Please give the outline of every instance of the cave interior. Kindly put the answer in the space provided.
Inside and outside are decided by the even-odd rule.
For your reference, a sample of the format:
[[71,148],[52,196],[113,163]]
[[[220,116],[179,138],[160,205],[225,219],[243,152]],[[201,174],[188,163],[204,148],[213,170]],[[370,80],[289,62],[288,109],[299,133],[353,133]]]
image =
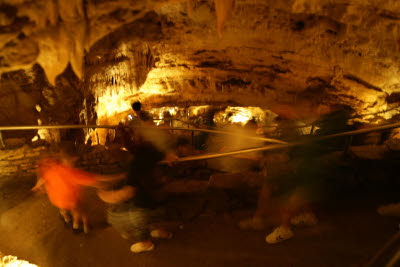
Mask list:
[[[399,237],[395,235],[399,227],[400,208],[398,170],[400,155],[400,61],[400,2],[395,0],[70,0],[1,0],[0,9],[0,266],[8,266],[16,257],[43,266],[399,266]],[[32,192],[38,178],[38,161],[63,146],[73,147],[77,154],[76,168],[99,175],[110,175],[127,172],[130,160],[140,157],[134,147],[144,140],[169,157],[155,165],[155,174],[160,201],[168,211],[168,220],[162,223],[175,234],[171,240],[156,242],[155,251],[136,254],[129,250],[130,244],[106,220],[107,207],[94,188],[85,188],[85,203],[91,226],[89,234],[77,233],[64,223],[46,195]],[[312,227],[292,227],[295,236],[278,244],[269,244],[265,237],[282,224],[284,215],[305,202],[319,221]],[[134,111],[132,104],[141,102],[141,113]],[[271,215],[258,213],[271,207]],[[272,197],[265,190],[271,185]]]

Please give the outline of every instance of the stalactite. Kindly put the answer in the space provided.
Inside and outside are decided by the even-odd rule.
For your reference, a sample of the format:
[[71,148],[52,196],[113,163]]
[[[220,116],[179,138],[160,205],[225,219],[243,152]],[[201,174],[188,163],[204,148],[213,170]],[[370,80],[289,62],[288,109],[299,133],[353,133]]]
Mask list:
[[[72,1],[62,0],[56,1],[39,1],[31,6],[27,9],[22,9],[19,14],[25,14],[38,25],[40,30],[34,35],[38,42],[40,53],[36,61],[42,66],[50,83],[54,85],[56,77],[64,71],[69,62],[75,73],[81,80],[83,76],[84,56],[84,50],[87,45],[86,34],[86,21],[84,17],[83,6],[83,0],[76,0]],[[52,27],[46,28],[48,21]]]
[[233,0],[214,0],[217,17],[217,28],[219,36],[222,37],[222,33],[224,28],[225,21],[226,21],[229,14],[232,11],[233,7]]
[[188,12],[189,17],[192,17],[193,15],[193,1],[195,0],[187,0]]

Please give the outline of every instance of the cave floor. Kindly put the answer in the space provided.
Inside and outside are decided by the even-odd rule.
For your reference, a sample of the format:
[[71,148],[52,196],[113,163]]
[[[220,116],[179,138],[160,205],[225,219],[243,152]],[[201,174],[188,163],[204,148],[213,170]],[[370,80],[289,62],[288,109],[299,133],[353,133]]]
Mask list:
[[377,206],[396,200],[395,192],[389,195],[383,191],[378,191],[348,195],[326,203],[317,212],[320,222],[316,227],[310,228],[295,229],[295,235],[292,239],[276,245],[269,245],[264,241],[266,233],[272,229],[260,231],[242,231],[237,226],[238,221],[252,214],[251,209],[239,209],[228,212],[203,213],[193,217],[190,213],[202,206],[200,202],[184,203],[189,207],[187,215],[184,211],[182,219],[167,224],[174,233],[174,239],[157,242],[155,251],[141,254],[130,253],[130,243],[122,238],[114,229],[104,223],[104,206],[96,200],[91,200],[93,230],[87,235],[73,233],[63,222],[58,215],[58,211],[49,203],[45,195],[34,195],[29,190],[35,182],[33,177],[0,178],[0,251],[31,262],[43,267],[100,266],[279,266],[360,266],[377,252],[397,230],[399,219],[379,216],[376,212]]

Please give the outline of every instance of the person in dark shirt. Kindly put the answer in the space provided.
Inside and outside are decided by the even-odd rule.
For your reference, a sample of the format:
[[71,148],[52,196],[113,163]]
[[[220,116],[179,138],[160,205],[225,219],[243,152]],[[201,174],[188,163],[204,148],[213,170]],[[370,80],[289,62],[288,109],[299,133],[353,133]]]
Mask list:
[[155,229],[151,230],[151,224],[157,222],[162,218],[164,211],[158,205],[154,197],[153,198],[156,184],[154,171],[158,162],[164,159],[167,155],[157,150],[150,142],[144,141],[135,145],[133,152],[134,156],[130,163],[126,180],[123,184],[117,185],[118,189],[115,188],[111,191],[102,191],[98,193],[99,197],[104,201],[110,205],[107,211],[107,220],[115,229],[121,233],[123,237],[135,241],[131,247],[131,251],[136,253],[154,250],[154,244],[150,238],[171,238],[173,234],[161,229]]
[[156,185],[155,180],[156,179],[154,171],[157,165],[157,163],[165,158],[165,154],[159,151],[149,142],[143,142],[134,146],[134,158],[131,162],[129,166],[126,184],[129,186],[135,187],[137,189],[137,193],[133,200],[135,203],[135,205],[145,208],[154,208],[156,203],[152,196],[152,191]]

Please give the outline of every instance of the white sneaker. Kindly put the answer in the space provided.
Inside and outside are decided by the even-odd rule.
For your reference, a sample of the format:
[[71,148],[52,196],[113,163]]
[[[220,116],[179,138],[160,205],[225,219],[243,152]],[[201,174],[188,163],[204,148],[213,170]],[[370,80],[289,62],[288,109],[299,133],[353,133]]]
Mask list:
[[297,226],[314,226],[318,224],[318,220],[315,215],[315,214],[309,212],[307,213],[303,213],[297,216],[293,217],[290,221],[292,225]]
[[291,238],[294,236],[293,232],[290,228],[281,226],[279,227],[275,228],[273,232],[266,236],[266,242],[270,244],[273,244],[278,243]]
[[154,243],[150,242],[137,242],[139,243],[134,243],[130,248],[131,251],[135,253],[139,253],[149,251],[151,251],[155,248]]

